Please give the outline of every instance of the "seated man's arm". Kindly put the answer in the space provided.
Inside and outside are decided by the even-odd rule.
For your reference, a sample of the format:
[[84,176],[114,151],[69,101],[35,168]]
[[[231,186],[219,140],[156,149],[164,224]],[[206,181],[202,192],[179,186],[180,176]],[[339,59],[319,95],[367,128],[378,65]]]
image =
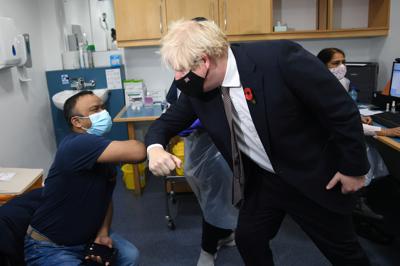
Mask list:
[[105,245],[111,248],[112,246],[112,241],[110,237],[109,236],[109,232],[111,227],[113,211],[113,206],[112,201],[111,201],[108,207],[106,215],[103,222],[102,226],[99,231],[98,230],[97,236],[94,242],[100,244]]
[[376,132],[376,135],[381,136],[396,137],[400,137],[400,127],[396,127],[394,128],[381,128],[381,130]]
[[112,141],[98,158],[97,162],[103,163],[112,162],[139,162],[145,160],[146,156],[146,150],[144,144],[138,141],[134,140],[128,140],[126,141]]
[[[102,226],[98,232],[96,237],[94,241],[94,243],[106,246],[110,248],[112,248],[112,240],[110,236],[109,235],[110,230],[112,221],[113,209],[112,201],[111,201],[108,207]],[[95,261],[100,264],[103,264],[102,258],[99,256],[91,255],[87,255],[84,260],[90,260],[88,259]],[[109,265],[109,262],[105,262],[105,265]]]

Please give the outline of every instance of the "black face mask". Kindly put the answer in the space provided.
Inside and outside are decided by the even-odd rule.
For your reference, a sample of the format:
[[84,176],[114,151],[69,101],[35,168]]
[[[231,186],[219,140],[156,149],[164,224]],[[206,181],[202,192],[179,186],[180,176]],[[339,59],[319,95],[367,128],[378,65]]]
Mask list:
[[203,89],[205,78],[201,77],[197,75],[191,71],[189,71],[186,75],[181,78],[177,80],[175,78],[175,83],[178,89],[182,91],[185,95],[192,97],[201,98],[203,98],[205,94],[203,90]]

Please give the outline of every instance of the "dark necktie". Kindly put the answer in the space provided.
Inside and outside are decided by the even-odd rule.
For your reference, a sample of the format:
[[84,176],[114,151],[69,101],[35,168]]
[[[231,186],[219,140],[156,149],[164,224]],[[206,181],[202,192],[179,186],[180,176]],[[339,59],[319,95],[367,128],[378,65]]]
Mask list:
[[235,127],[233,121],[233,111],[234,107],[233,107],[231,99],[229,95],[229,88],[225,87],[221,87],[221,91],[223,98],[223,102],[227,119],[229,125],[231,136],[232,160],[233,168],[232,201],[233,205],[237,205],[241,200],[243,198],[243,194],[244,176],[242,160],[240,155],[240,151],[238,147],[237,142],[235,131]]

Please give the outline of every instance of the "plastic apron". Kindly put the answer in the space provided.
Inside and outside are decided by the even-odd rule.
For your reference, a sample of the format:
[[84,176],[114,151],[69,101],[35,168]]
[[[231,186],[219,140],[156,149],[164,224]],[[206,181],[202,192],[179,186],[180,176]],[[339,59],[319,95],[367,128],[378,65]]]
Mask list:
[[365,186],[368,186],[373,179],[381,177],[386,176],[389,174],[388,170],[381,156],[377,150],[371,145],[367,143],[366,142],[366,147],[368,160],[370,164],[370,168],[367,174],[366,175]]
[[196,194],[198,201],[203,213],[204,219],[210,224],[223,229],[235,229],[237,221],[238,211],[232,204],[232,172],[229,166],[208,135],[204,130],[198,129],[188,136],[184,138],[185,143],[184,158],[184,166],[185,176],[194,193]]

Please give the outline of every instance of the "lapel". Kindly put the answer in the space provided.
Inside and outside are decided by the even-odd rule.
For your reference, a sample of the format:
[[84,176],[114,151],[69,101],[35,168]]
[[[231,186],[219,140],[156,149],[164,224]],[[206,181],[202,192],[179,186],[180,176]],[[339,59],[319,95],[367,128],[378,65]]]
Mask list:
[[250,88],[252,92],[255,102],[250,101],[246,101],[254,124],[259,136],[262,143],[270,159],[271,157],[270,150],[270,136],[268,126],[268,119],[266,109],[265,93],[266,88],[264,86],[265,81],[262,74],[257,72],[256,66],[245,53],[238,43],[237,45],[232,45],[231,48],[235,57],[240,77],[241,82],[243,89]]

